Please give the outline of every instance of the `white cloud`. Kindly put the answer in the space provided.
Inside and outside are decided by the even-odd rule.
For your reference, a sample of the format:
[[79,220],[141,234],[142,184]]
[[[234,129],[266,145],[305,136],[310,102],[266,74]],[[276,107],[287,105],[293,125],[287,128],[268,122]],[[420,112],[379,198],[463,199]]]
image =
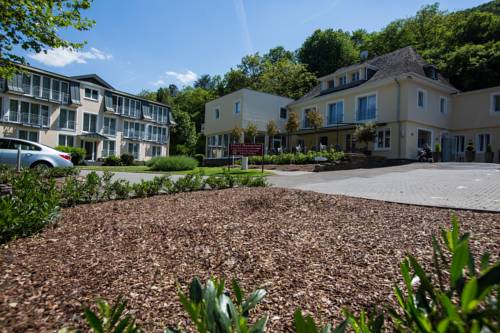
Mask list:
[[165,81],[161,79],[158,80],[152,83],[155,87],[156,86],[165,85]]
[[174,77],[175,79],[183,84],[189,84],[195,81],[198,77],[198,75],[190,70],[188,70],[184,73],[183,73],[172,71],[168,71],[165,73],[167,76]]
[[96,48],[92,48],[88,51],[78,51],[68,48],[57,48],[55,49],[50,49],[45,52],[41,52],[34,55],[30,55],[30,59],[31,58],[39,62],[49,66],[59,67],[63,67],[72,63],[76,63],[83,64],[87,63],[87,60],[108,60],[112,58],[112,55],[103,52]]

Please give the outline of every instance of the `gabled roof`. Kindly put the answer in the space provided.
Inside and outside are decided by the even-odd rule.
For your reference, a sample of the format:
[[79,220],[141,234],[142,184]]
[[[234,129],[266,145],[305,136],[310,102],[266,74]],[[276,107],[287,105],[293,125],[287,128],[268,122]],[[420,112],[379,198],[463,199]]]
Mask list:
[[[350,69],[353,69],[359,66],[369,66],[377,69],[374,75],[368,80],[363,81],[359,84],[353,86],[359,86],[369,82],[373,82],[398,76],[407,73],[416,73],[426,78],[425,68],[431,66],[410,46],[404,48],[373,58],[362,63],[348,66],[339,69],[333,73],[324,77],[332,76],[332,74],[344,72]],[[340,87],[329,92],[322,91],[319,84],[309,92],[289,105],[292,105],[304,102],[329,93],[333,93],[340,90],[345,90]],[[436,81],[453,89],[457,89],[450,84],[448,80],[438,73]],[[348,85],[343,88],[348,89],[352,87]]]
[[115,89],[111,85],[99,76],[96,74],[84,74],[86,75],[72,76],[71,78],[82,81],[85,81],[93,83],[104,87],[110,89]]

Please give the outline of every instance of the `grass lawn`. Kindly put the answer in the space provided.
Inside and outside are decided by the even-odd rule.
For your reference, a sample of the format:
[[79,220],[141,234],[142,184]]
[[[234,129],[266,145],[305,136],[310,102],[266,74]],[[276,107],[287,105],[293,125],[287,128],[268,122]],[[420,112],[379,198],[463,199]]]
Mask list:
[[[173,174],[189,174],[201,172],[206,176],[213,175],[218,175],[223,174],[225,170],[227,173],[227,168],[219,167],[198,167],[193,170],[179,171],[168,172],[158,171],[154,171],[150,170],[147,166],[143,165],[134,165],[132,166],[78,166],[77,168],[81,170],[105,171],[120,172],[145,173]],[[230,172],[233,176],[234,175],[262,176],[262,173],[260,169],[256,169],[242,170],[238,168],[232,168]],[[271,175],[273,172],[265,171],[263,176]]]

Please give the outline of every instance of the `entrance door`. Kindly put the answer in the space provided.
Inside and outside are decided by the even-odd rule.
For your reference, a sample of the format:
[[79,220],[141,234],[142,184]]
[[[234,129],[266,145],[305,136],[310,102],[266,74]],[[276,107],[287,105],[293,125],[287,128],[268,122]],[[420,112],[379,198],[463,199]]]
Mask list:
[[86,160],[95,160],[95,142],[84,141],[82,145],[86,152],[85,159]]
[[455,138],[451,136],[446,133],[443,133],[441,137],[442,157],[442,161],[444,162],[448,162],[454,160],[454,150],[456,143]]

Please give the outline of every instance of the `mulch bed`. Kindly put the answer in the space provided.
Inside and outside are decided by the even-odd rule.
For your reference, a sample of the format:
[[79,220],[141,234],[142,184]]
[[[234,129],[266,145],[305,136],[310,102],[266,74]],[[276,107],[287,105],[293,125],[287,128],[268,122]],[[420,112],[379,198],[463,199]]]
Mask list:
[[[291,332],[295,307],[301,307],[323,321],[339,322],[342,308],[346,307],[355,310],[388,301],[393,302],[392,293],[393,282],[400,281],[398,265],[408,251],[422,260],[429,260],[431,253],[430,235],[437,232],[440,226],[448,226],[452,211],[274,188],[254,188],[192,193],[83,205],[63,211],[57,226],[49,229],[37,237],[17,240],[0,249],[0,332],[54,331],[66,324],[75,327],[82,327],[82,306],[89,306],[97,296],[113,301],[121,293],[130,301],[128,307],[147,331],[159,331],[167,325],[188,324],[187,318],[178,301],[175,284],[177,280],[185,287],[194,275],[205,279],[212,275],[238,278],[246,290],[264,287],[269,294],[253,315],[270,314],[268,332]],[[500,246],[500,214],[457,211],[463,229],[472,232],[472,250],[477,253],[488,249],[498,261]]]

